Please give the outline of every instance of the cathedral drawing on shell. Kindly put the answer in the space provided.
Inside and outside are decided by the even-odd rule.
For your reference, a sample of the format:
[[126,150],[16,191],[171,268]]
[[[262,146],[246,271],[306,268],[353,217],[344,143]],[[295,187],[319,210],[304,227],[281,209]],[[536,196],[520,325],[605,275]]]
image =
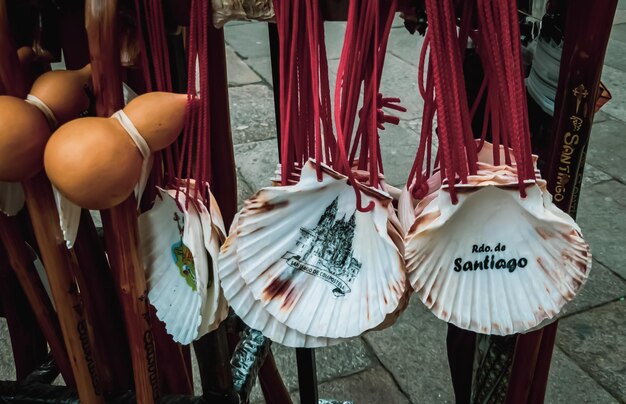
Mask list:
[[300,257],[299,261],[315,267],[321,271],[326,272],[340,279],[347,284],[351,283],[359,273],[362,264],[353,257],[352,245],[356,225],[354,212],[350,217],[337,218],[338,206],[338,197],[326,208],[316,227],[309,229],[302,227],[300,229],[301,234],[296,244],[296,249],[292,253]]

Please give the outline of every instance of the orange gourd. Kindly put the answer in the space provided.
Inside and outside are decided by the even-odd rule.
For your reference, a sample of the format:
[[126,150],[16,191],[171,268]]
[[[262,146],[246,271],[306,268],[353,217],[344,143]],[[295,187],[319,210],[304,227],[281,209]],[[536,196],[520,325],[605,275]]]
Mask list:
[[[43,168],[43,153],[52,129],[45,114],[35,106],[24,100],[10,96],[0,96],[0,164],[0,181],[23,181],[35,175]],[[45,73],[36,80],[31,89],[31,94],[47,105],[58,122],[64,122],[78,115],[89,107],[89,99],[84,89],[90,79],[91,71],[89,65],[79,71],[54,71]]]
[[[52,135],[45,149],[44,162],[47,175],[56,188],[68,199],[79,206],[90,209],[108,209],[122,202],[131,194],[141,175],[143,158],[138,148],[125,129],[115,117],[101,118],[88,117],[74,120],[62,126]],[[123,110],[147,144],[151,152],[159,151],[171,144],[183,129],[187,98],[186,94],[176,94],[160,92],[143,94],[131,101]]]

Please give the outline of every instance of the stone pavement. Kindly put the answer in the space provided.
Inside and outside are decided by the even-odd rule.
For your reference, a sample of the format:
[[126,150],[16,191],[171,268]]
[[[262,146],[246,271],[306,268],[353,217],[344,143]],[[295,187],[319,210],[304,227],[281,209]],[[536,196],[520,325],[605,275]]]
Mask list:
[[[626,251],[626,0],[620,0],[602,78],[614,97],[596,117],[590,144],[578,220],[593,249],[594,265],[588,282],[581,294],[563,310],[557,339],[547,395],[547,403],[607,403],[626,402],[626,277],[626,260],[620,255]],[[454,403],[445,350],[446,324],[436,318],[415,298],[395,325],[381,332],[373,332],[338,346],[316,350],[320,396],[363,403]],[[277,149],[267,24],[235,22],[226,25],[232,129],[237,166],[239,203],[266,184],[277,162]],[[384,95],[401,97],[409,112],[400,115],[402,123],[381,133],[382,152],[388,183],[401,186],[406,180],[417,146],[422,104],[416,87],[417,65],[421,37],[409,35],[398,18],[391,33],[382,85]],[[282,376],[297,403],[297,377],[294,350],[275,345],[274,350]],[[326,31],[332,83],[335,77],[337,62],[340,55],[344,23],[326,23]],[[2,320],[0,324],[0,379],[14,379],[6,323]],[[261,402],[260,392],[257,386],[253,399]]]

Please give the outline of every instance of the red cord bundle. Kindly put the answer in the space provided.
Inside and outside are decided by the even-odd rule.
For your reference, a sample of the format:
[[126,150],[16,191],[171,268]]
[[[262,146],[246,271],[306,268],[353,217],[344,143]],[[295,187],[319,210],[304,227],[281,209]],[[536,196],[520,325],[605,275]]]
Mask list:
[[330,110],[330,95],[323,23],[319,13],[319,5],[317,1],[295,0],[297,1],[276,1],[274,6],[279,34],[280,60],[280,76],[282,80],[280,84],[281,138],[281,174],[283,186],[294,175],[296,167],[301,167],[310,157],[319,162],[330,164],[335,147]]
[[[147,34],[148,46],[144,43],[144,35],[137,35],[142,43],[143,52],[141,52],[142,62],[142,69],[146,84],[146,88],[148,92],[155,91],[161,91],[172,92],[172,87],[171,74],[168,48],[162,6],[162,2],[158,0],[135,0],[135,9],[137,16],[143,16],[142,20],[146,23],[142,30]],[[149,49],[150,55],[149,59],[145,48]]]
[[[517,14],[516,3],[509,1],[477,0],[477,12],[479,27],[475,40],[485,74],[485,81],[488,90],[483,131],[481,135],[481,144],[485,138],[487,122],[491,123],[491,133],[495,151],[504,146],[506,164],[510,165],[512,161],[509,152],[509,148],[513,150],[515,163],[518,169],[520,192],[524,195],[523,180],[535,179],[531,153],[527,106],[521,55],[519,24]],[[494,161],[496,165],[501,164],[499,154],[494,152]]]
[[[458,31],[453,0],[438,1],[426,0],[426,7],[429,18],[429,27],[421,53],[418,77],[418,88],[425,101],[421,139],[420,144],[408,183],[416,198],[422,198],[427,189],[425,181],[430,176],[431,162],[432,127],[435,114],[437,118],[437,128],[439,147],[437,158],[442,174],[451,186],[450,195],[455,204],[457,199],[453,184],[467,182],[467,176],[476,173],[477,151],[471,126],[471,120],[483,95],[487,89],[487,103],[481,136],[484,142],[489,126],[494,144],[494,164],[500,164],[499,146],[504,145],[506,163],[510,165],[509,146],[513,150],[519,170],[520,191],[523,195],[523,180],[534,178],[531,156],[524,87],[521,66],[521,53],[519,43],[519,30],[515,5],[512,1],[480,0],[476,3],[470,0],[462,3],[461,23]],[[468,105],[462,66],[463,57],[469,36],[474,40],[483,63],[485,77],[476,100],[470,109]],[[472,30],[471,24],[475,12],[478,17],[478,30]],[[424,80],[426,66],[429,73]],[[428,67],[425,61],[428,54]]]
[[191,188],[191,181],[186,181],[186,196],[193,192],[192,199],[201,201],[207,206],[209,202],[209,196],[203,185],[211,182],[211,144],[210,139],[211,133],[210,108],[210,83],[208,75],[209,64],[208,55],[209,42],[208,38],[211,18],[210,6],[207,1],[199,0],[192,0],[190,8],[190,21],[187,45],[188,49],[188,72],[187,93],[188,99],[181,153],[178,160],[176,177],[180,179],[195,179],[195,183],[201,185]]
[[[335,93],[335,117],[339,147],[335,158],[337,170],[347,175],[356,188],[357,184],[351,170],[355,164],[356,152],[360,150],[357,168],[369,172],[369,186],[379,187],[379,172],[383,173],[378,134],[378,129],[384,129],[383,123],[399,123],[398,118],[384,114],[381,108],[386,107],[402,111],[407,110],[394,104],[401,100],[394,98],[383,98],[379,91],[388,38],[397,4],[397,0],[389,1],[368,0],[361,2],[350,2],[346,32],[342,53],[338,69]],[[361,108],[358,114],[359,120],[356,131],[353,135],[356,120],[358,103],[362,85],[364,94]],[[364,209],[358,200],[357,208],[363,212],[372,209],[372,203]],[[351,150],[348,158],[346,150]],[[375,29],[362,29],[371,26]]]
[[[192,0],[190,8],[190,20],[187,40],[188,60],[188,79],[187,86],[188,100],[182,144],[175,142],[164,151],[164,164],[155,164],[155,171],[165,170],[165,179],[158,180],[159,185],[170,185],[178,189],[177,179],[194,178],[198,184],[209,183],[211,179],[210,146],[210,134],[211,130],[208,67],[208,32],[211,13],[210,6],[206,1]],[[147,34],[148,43],[143,46],[150,50],[142,52],[142,66],[147,90],[172,92],[172,86],[169,55],[161,1],[156,0],[135,0],[136,14],[145,16],[145,25],[144,30]],[[193,192],[194,199],[199,197],[205,204],[209,195],[204,192],[198,195],[201,190],[196,187],[192,192],[190,182],[186,182],[186,194]],[[157,173],[157,179],[162,177]]]
[[[367,0],[350,4],[345,40],[338,70],[334,100],[337,141],[333,134],[329,95],[328,68],[325,51],[323,28],[318,2],[298,1],[277,1],[275,5],[279,35],[281,85],[280,92],[281,106],[281,138],[282,185],[287,184],[297,166],[301,167],[308,157],[330,165],[339,172],[348,176],[353,186],[357,187],[357,181],[352,172],[354,168],[369,172],[369,185],[379,188],[379,173],[383,172],[377,131],[384,128],[383,123],[399,123],[398,118],[384,114],[382,107],[405,111],[403,107],[395,105],[400,99],[382,97],[379,91],[385,52],[397,1]],[[365,93],[358,111],[361,89]],[[321,168],[318,168],[318,178],[321,178]],[[375,29],[362,29],[371,26]],[[363,209],[359,201],[359,210]]]

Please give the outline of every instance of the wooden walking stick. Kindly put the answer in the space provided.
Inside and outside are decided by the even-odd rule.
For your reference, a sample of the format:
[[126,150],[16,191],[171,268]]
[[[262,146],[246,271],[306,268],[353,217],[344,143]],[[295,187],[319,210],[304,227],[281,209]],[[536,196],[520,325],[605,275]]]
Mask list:
[[74,378],[68,357],[57,315],[35,268],[27,246],[20,230],[16,218],[0,214],[0,240],[7,254],[7,259],[22,287],[44,336],[50,347],[51,352],[67,386],[75,386]]
[[[552,130],[548,140],[549,150],[539,158],[547,163],[544,173],[547,180],[548,191],[552,194],[555,205],[575,218],[579,199],[587,148],[594,116],[604,58],[618,1],[613,0],[592,6],[580,0],[566,1],[567,8],[563,48]],[[518,336],[507,397],[507,402],[516,403],[538,403],[544,400],[558,320],[542,329]]]
[[0,297],[4,311],[4,316],[7,320],[14,360],[16,373],[18,382],[23,380],[43,362],[47,355],[47,345],[24,291],[9,264],[7,255],[0,244]]
[[[82,209],[75,242],[72,248],[79,262],[79,271],[74,274],[80,290],[84,309],[88,318],[98,319],[98,322],[92,322],[97,339],[94,343],[94,349],[99,352],[97,356],[99,365],[101,382],[105,392],[123,392],[132,388],[133,378],[127,339],[125,334],[118,331],[123,325],[122,311],[105,252],[89,212]],[[64,4],[60,11],[61,30],[60,34],[65,64],[70,69],[77,70],[90,63],[85,28],[84,4]]]
[[[70,361],[81,401],[91,403],[103,403],[102,393],[95,362],[91,350],[90,338],[91,330],[84,317],[81,303],[76,286],[72,277],[72,268],[78,265],[75,257],[66,249],[60,227],[51,186],[42,170],[38,174],[22,183],[34,231],[51,288]],[[21,73],[16,51],[11,39],[5,0],[0,0],[0,70],[0,78],[4,82],[6,93],[24,99],[27,91]]]
[[[159,398],[159,385],[154,341],[149,317],[146,283],[142,260],[138,248],[137,207],[135,198],[131,196],[119,205],[111,209],[102,212],[106,246],[113,275],[120,295],[131,353],[137,401],[141,403],[153,403]],[[86,0],[85,19],[92,65],[92,76],[94,93],[96,98],[96,112],[98,116],[108,117],[123,106],[121,74],[119,47],[116,35],[116,17],[117,1],[113,0],[104,3],[98,0]]]

